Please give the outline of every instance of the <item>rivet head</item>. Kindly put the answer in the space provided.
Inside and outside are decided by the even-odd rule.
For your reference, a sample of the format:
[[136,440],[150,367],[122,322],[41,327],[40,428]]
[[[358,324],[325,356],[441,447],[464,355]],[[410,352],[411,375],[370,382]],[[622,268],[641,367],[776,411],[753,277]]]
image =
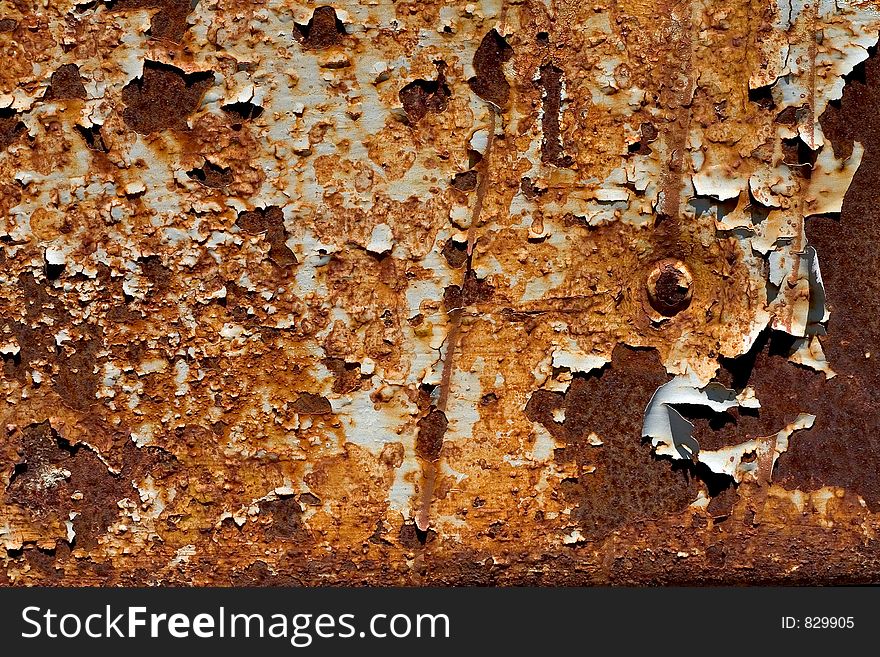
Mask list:
[[665,317],[670,317],[675,315],[688,307],[691,301],[693,292],[693,278],[691,272],[683,262],[673,259],[664,259],[654,264],[648,276],[646,284],[650,305],[657,312]]

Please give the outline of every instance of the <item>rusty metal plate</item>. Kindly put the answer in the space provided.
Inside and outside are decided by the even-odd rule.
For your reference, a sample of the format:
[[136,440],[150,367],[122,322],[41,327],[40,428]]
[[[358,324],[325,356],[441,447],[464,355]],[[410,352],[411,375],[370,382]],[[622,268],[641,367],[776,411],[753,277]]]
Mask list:
[[324,5],[276,0],[2,0],[0,15],[0,583],[81,585],[833,583],[877,581],[880,498],[880,319],[877,177],[880,167],[880,12],[875,2],[852,0],[695,0],[418,2],[371,0]]

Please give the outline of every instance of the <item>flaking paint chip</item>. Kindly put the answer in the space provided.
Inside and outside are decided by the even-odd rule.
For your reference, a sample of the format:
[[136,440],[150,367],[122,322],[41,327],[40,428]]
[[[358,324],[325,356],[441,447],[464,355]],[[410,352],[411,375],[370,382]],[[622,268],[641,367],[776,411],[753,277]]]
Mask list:
[[388,224],[380,223],[374,227],[370,234],[370,238],[367,246],[367,250],[380,255],[391,251],[394,245],[394,238],[392,230]]

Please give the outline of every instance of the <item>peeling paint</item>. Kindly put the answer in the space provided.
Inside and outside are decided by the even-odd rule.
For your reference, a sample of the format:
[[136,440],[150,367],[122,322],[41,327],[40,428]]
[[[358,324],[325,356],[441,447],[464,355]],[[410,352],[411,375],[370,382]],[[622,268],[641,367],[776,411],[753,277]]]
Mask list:
[[[534,583],[741,582],[745,578],[822,583],[875,580],[880,486],[845,459],[874,467],[873,378],[875,297],[868,234],[877,220],[864,196],[875,161],[874,139],[849,117],[852,93],[871,94],[880,18],[872,2],[644,2],[315,3],[220,0],[75,4],[65,0],[43,7],[3,6],[0,84],[0,551],[2,584]],[[855,421],[823,398],[848,401]]]

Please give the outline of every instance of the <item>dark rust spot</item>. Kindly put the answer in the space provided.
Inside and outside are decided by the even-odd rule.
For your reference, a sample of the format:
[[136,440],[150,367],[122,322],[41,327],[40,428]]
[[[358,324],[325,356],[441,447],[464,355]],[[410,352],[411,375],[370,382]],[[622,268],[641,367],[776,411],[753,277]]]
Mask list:
[[776,116],[775,121],[783,125],[794,126],[797,122],[797,111],[795,107],[787,107]]
[[332,414],[332,408],[330,403],[325,397],[312,393],[304,392],[292,403],[291,408],[296,412],[301,414],[322,415]]
[[819,254],[831,318],[827,335],[821,338],[826,357],[838,376],[826,382],[821,374],[786,363],[780,355],[774,358],[762,352],[756,357],[750,380],[770,389],[763,395],[756,385],[756,393],[762,404],[760,415],[771,412],[769,399],[787,411],[786,418],[799,411],[817,415],[814,428],[793,435],[788,451],[779,457],[775,474],[784,485],[810,490],[824,485],[845,487],[861,496],[873,512],[880,510],[880,418],[875,391],[880,390],[880,369],[875,362],[880,354],[880,279],[874,273],[880,270],[880,251],[871,246],[880,242],[880,212],[877,205],[876,181],[880,173],[880,113],[871,109],[880,106],[880,59],[875,49],[871,49],[871,56],[850,75],[841,100],[831,102],[820,122],[838,157],[849,157],[854,140],[865,145],[863,160],[844,199],[841,215],[812,217],[806,223],[807,238]]
[[455,285],[449,285],[444,290],[444,294],[443,301],[448,313],[461,308],[464,306],[461,286]]
[[158,12],[153,15],[149,32],[151,37],[158,39],[165,39],[175,42],[180,42],[189,26],[187,20],[195,4],[192,0],[115,0],[109,3],[108,10],[113,11],[127,11],[141,9],[159,8]]
[[640,125],[640,134],[643,141],[647,144],[655,142],[659,135],[659,131],[651,122],[645,122]]
[[171,269],[164,264],[161,257],[157,255],[150,255],[138,259],[138,263],[142,273],[150,282],[153,290],[157,293],[161,294],[166,292],[170,289],[173,282],[173,273]]
[[334,380],[332,389],[334,393],[341,394],[348,394],[361,388],[361,380],[360,367],[358,363],[347,363],[343,358],[327,358],[323,361],[326,368],[332,373]]
[[448,421],[444,412],[432,406],[432,410],[418,421],[418,429],[415,452],[422,458],[431,461],[438,460],[443,444],[444,437],[448,426]]
[[468,171],[459,173],[454,176],[450,184],[453,188],[463,192],[470,192],[477,188],[478,180],[478,173],[472,169]]
[[467,244],[464,242],[457,242],[450,238],[443,246],[442,253],[450,267],[457,269],[465,265],[467,261]]
[[418,122],[429,113],[441,113],[447,108],[451,93],[445,78],[445,63],[437,62],[438,76],[436,80],[430,80],[418,79],[404,86],[399,92],[399,98],[407,115],[412,122]]
[[279,577],[273,574],[266,563],[261,560],[256,560],[240,570],[236,571],[231,575],[230,579],[233,586],[242,587],[258,587],[289,586],[291,585],[287,578]]
[[404,523],[401,527],[398,535],[398,539],[401,545],[407,549],[416,550],[437,539],[437,534],[435,530],[431,529],[424,531],[420,530],[414,523]]
[[[642,416],[640,409],[644,408],[657,388],[669,380],[656,352],[619,346],[614,350],[611,365],[599,374],[576,376],[565,394],[542,390],[534,392],[526,405],[525,413],[530,419],[543,425],[552,435],[566,444],[565,448],[557,451],[557,461],[575,463],[580,471],[589,466],[597,468],[594,472],[577,476],[563,485],[563,491],[576,507],[571,516],[581,524],[584,535],[590,538],[601,538],[614,530],[637,520],[658,518],[681,511],[697,497],[698,486],[685,468],[654,455],[650,446],[641,440]],[[594,431],[604,443],[600,448],[589,444],[588,435]],[[565,421],[560,424],[553,419],[555,409],[565,409]]]
[[5,150],[17,140],[27,130],[25,124],[19,120],[19,116],[17,112],[8,108],[0,109],[0,151]]
[[266,528],[266,540],[295,541],[304,539],[309,537],[308,531],[301,522],[302,510],[299,502],[293,497],[287,497],[276,500],[272,500],[260,503],[261,512],[268,515],[273,521]]
[[50,80],[50,84],[45,93],[44,97],[46,100],[59,99],[87,99],[86,91],[77,65],[73,64],[66,64],[59,67],[52,75]]
[[193,169],[187,172],[188,177],[207,187],[215,189],[221,189],[228,186],[234,182],[234,175],[230,169],[218,166],[211,162],[205,161],[204,167]]
[[562,167],[569,167],[574,162],[570,156],[565,155],[562,142],[561,129],[559,118],[561,106],[561,99],[563,71],[552,64],[546,64],[540,68],[540,77],[538,84],[543,90],[542,136],[541,155],[542,161],[553,166]]
[[465,274],[465,278],[462,286],[454,285],[447,286],[444,291],[444,303],[448,312],[457,309],[462,308],[477,303],[481,303],[489,300],[494,293],[494,289],[486,280],[477,278],[476,274],[472,269],[468,268]]
[[646,122],[640,125],[640,140],[634,144],[629,146],[629,154],[648,155],[653,152],[649,145],[656,140],[659,134],[658,129],[652,123]]
[[[54,332],[69,324],[70,318],[64,311],[60,301],[49,293],[46,285],[40,284],[31,273],[23,273],[19,279],[18,286],[23,294],[24,302],[23,307],[24,315],[23,322],[11,322],[11,328],[21,349],[16,359],[4,359],[3,364],[4,375],[24,381],[26,368],[35,360],[45,359],[47,355],[55,351]],[[43,321],[44,317],[51,318],[51,326]]]
[[[19,457],[13,478],[6,490],[6,499],[27,509],[34,517],[35,522],[54,516],[63,522],[71,511],[78,513],[73,521],[75,535],[75,546],[88,549],[97,546],[97,540],[119,516],[118,501],[124,498],[138,499],[138,494],[131,483],[133,478],[142,476],[149,472],[156,480],[165,478],[176,469],[176,461],[166,452],[157,448],[138,449],[123,433],[116,438],[123,442],[121,474],[114,475],[92,450],[81,445],[71,445],[44,422],[24,427],[20,432]],[[74,492],[82,493],[82,499],[71,498]]]
[[736,486],[729,486],[711,499],[707,507],[707,512],[714,518],[723,518],[729,516],[736,502],[737,496]]
[[18,21],[10,18],[4,18],[0,20],[0,33],[5,33],[12,32],[16,29],[18,25]]
[[522,177],[520,184],[520,188],[523,194],[529,199],[533,199],[537,198],[546,192],[546,189],[537,187],[529,177]]
[[284,224],[283,211],[276,206],[270,206],[264,209],[260,208],[255,210],[242,212],[238,217],[236,223],[244,232],[255,235],[263,234],[270,244],[269,257],[278,267],[289,267],[298,263],[295,255],[286,244],[288,237]]
[[[800,413],[810,413],[817,416],[813,428],[796,432],[790,439],[788,451],[780,455],[772,479],[786,487],[812,490],[828,485],[846,488],[862,496],[871,510],[880,509],[880,435],[871,386],[880,384],[877,374],[859,362],[851,347],[841,349],[839,332],[830,332],[824,342],[826,353],[840,375],[828,381],[823,374],[788,362],[794,339],[786,334],[767,331],[762,335],[749,353],[736,359],[724,360],[718,378],[723,384],[738,390],[750,385],[761,402],[760,410],[734,409],[720,422],[713,418],[688,416],[695,425],[694,436],[705,449],[716,449],[758,437],[771,436],[795,420]],[[835,350],[841,357],[837,362],[831,357]],[[855,367],[847,372],[847,364]],[[836,331],[845,330],[835,325]]]
[[122,99],[126,106],[123,112],[123,119],[131,129],[141,134],[148,134],[165,129],[187,131],[187,118],[197,109],[206,90],[213,82],[213,72],[202,72],[187,74],[175,67],[147,60],[144,64],[142,77],[135,79],[123,88]]
[[296,31],[294,36],[300,40],[304,48],[314,50],[322,50],[340,44],[346,33],[344,26],[337,16],[334,8],[329,6],[316,7],[308,24],[304,25],[296,24]]
[[86,411],[96,403],[96,394],[98,387],[99,375],[96,371],[97,355],[100,349],[100,340],[93,338],[78,340],[73,345],[74,353],[67,357],[59,360],[59,371],[53,382],[55,390],[67,405],[76,410]]
[[488,301],[494,293],[494,289],[486,280],[478,278],[474,270],[468,268],[462,289],[462,300],[465,305],[469,305]]
[[[831,141],[835,155],[839,158],[846,159],[851,155],[854,141],[861,141],[865,137],[876,139],[878,118],[875,111],[866,111],[866,108],[876,108],[880,102],[880,65],[876,46],[869,48],[870,57],[856,66],[854,70],[845,78],[846,82],[842,99],[830,101],[826,110],[820,118],[822,128]],[[865,143],[866,150],[871,150],[875,142],[869,141]],[[866,165],[863,159],[859,172],[863,171]]]
[[468,81],[469,86],[478,96],[502,109],[508,105],[510,91],[510,85],[505,77],[502,66],[507,61],[513,56],[513,51],[504,38],[493,29],[485,35],[473,58],[473,64],[476,75]]

